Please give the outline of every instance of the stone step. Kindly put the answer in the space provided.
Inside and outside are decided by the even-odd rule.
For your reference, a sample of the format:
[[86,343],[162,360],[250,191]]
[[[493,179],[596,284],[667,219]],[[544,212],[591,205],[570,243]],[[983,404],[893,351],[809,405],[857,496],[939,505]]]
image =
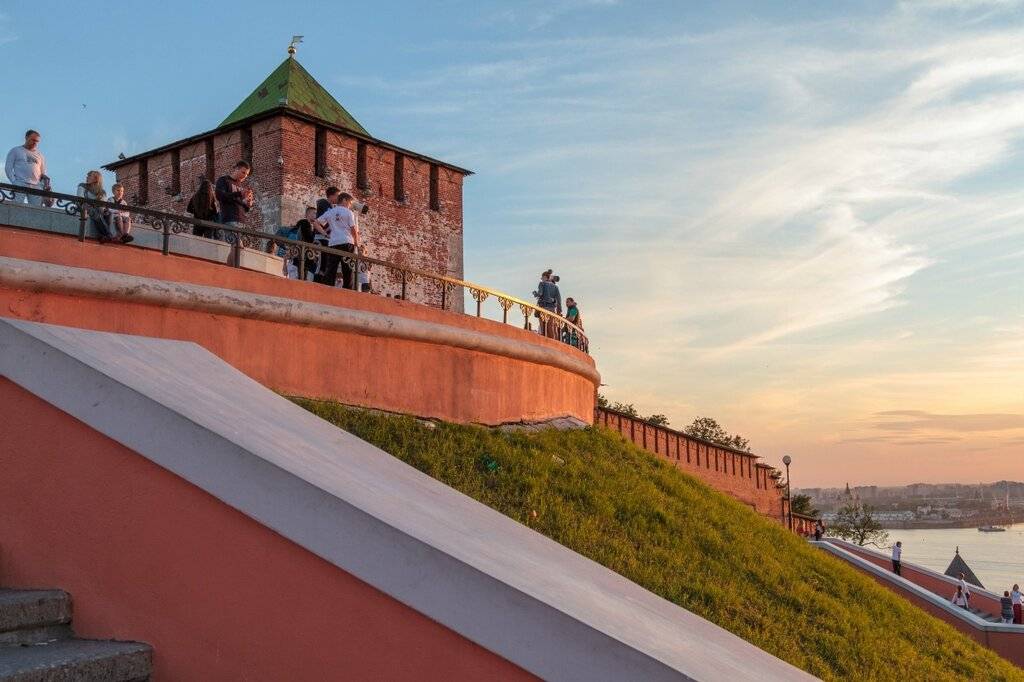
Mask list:
[[0,648],[0,682],[80,682],[91,681],[116,682],[141,682],[150,679],[152,648],[143,643],[74,639],[63,639],[39,645]]
[[1000,623],[1001,619],[990,613],[974,607],[969,607],[969,611],[975,615],[989,622],[996,623]]
[[0,646],[33,644],[72,637],[71,628],[72,606],[70,596],[61,590],[28,590],[0,589]]

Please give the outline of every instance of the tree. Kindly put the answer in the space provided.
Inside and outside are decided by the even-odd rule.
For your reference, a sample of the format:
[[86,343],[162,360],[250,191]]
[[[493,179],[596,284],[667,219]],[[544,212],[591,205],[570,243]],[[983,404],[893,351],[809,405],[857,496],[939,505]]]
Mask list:
[[851,502],[839,509],[835,520],[829,528],[829,534],[862,546],[869,544],[880,546],[888,540],[888,534],[873,516],[874,509],[869,505],[864,505],[858,502]]
[[637,409],[632,403],[628,404],[618,402],[614,402],[609,409],[619,412],[627,416],[638,418],[640,417],[639,411]]
[[669,420],[665,415],[661,414],[655,414],[646,418],[645,421],[649,424],[656,426],[669,426]]
[[791,505],[791,511],[795,514],[799,514],[807,516],[816,517],[820,514],[819,510],[813,508],[812,499],[809,495],[803,494],[797,494],[792,496]]
[[609,403],[606,397],[602,393],[597,393],[597,397],[596,401],[597,407],[602,408],[609,408]]
[[699,417],[684,429],[685,433],[692,436],[738,450],[750,452],[749,441],[738,434],[729,434],[715,419],[708,417]]

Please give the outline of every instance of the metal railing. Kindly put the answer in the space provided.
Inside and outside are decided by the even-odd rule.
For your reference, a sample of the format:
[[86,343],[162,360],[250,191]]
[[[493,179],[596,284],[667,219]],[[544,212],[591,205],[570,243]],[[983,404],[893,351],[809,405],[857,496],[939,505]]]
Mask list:
[[[18,195],[40,196],[51,207],[79,218],[78,240],[83,241],[88,237],[89,211],[123,210],[131,213],[133,225],[158,232],[161,236],[161,250],[164,255],[170,255],[170,236],[192,232],[194,228],[218,231],[228,244],[266,252],[277,246],[284,248],[286,259],[297,259],[300,280],[306,280],[307,263],[321,259],[325,255],[336,257],[351,268],[354,284],[358,288],[358,273],[367,272],[370,266],[389,273],[401,291],[396,297],[407,301],[410,286],[421,283],[426,285],[429,305],[451,311],[456,289],[465,293],[475,302],[475,317],[483,317],[483,303],[493,298],[501,309],[501,321],[509,325],[509,311],[516,307],[523,316],[523,329],[532,330],[532,320],[537,320],[537,327],[547,337],[559,340],[584,352],[589,353],[589,341],[583,329],[555,313],[513,296],[478,284],[415,268],[398,265],[352,252],[277,236],[268,233],[196,219],[189,216],[164,212],[133,205],[119,205],[78,196],[0,183],[0,203],[24,201]],[[231,267],[240,267],[241,248],[232,248],[230,263]],[[431,297],[429,288],[436,290]]]

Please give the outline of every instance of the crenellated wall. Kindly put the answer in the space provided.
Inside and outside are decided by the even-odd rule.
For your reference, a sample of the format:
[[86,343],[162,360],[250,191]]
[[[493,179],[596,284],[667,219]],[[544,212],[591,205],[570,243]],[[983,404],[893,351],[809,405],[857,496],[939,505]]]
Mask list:
[[667,427],[652,425],[641,419],[605,408],[596,408],[595,423],[619,432],[630,441],[669,462],[674,466],[695,476],[712,487],[749,505],[762,515],[784,523],[788,507],[783,491],[772,476],[774,468],[760,462],[757,455],[705,441]]

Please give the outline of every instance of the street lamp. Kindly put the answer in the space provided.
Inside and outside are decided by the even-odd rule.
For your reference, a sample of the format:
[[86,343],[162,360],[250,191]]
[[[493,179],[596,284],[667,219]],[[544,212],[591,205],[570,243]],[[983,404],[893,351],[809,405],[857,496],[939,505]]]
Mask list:
[[793,530],[793,525],[792,502],[790,482],[790,474],[789,469],[792,459],[789,455],[785,455],[782,460],[786,468],[786,485],[788,505],[788,526],[791,531]]

